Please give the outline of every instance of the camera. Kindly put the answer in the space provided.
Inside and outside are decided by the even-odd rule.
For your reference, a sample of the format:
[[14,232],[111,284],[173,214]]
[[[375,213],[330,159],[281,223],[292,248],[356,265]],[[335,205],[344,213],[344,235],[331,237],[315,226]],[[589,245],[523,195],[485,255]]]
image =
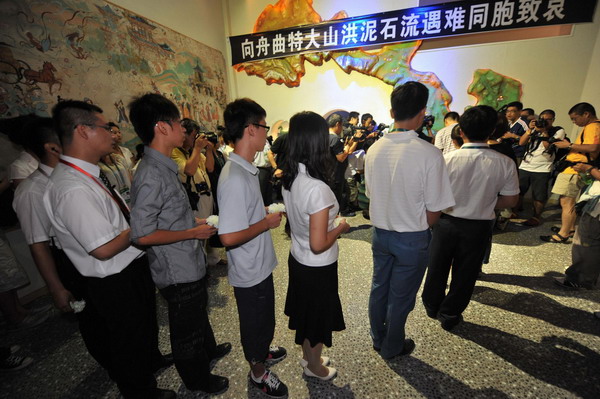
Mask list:
[[541,118],[536,119],[535,122],[535,127],[538,128],[544,128],[548,127],[548,122],[547,120],[540,117]]
[[210,196],[211,194],[210,188],[206,182],[202,182],[200,183],[196,183],[195,185],[197,193],[200,197],[200,195],[205,195]]
[[422,126],[422,128],[431,128],[433,125],[435,121],[435,116],[431,115],[425,115],[424,118]]
[[218,135],[213,132],[205,132],[204,135],[205,138],[210,142],[215,145],[218,143]]

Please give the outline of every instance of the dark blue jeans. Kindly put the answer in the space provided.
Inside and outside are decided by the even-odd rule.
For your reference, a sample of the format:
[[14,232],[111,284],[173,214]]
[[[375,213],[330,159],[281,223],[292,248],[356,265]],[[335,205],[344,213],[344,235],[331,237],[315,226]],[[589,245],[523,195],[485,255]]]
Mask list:
[[403,349],[405,337],[405,325],[407,317],[414,307],[416,295],[422,281],[426,268],[428,257],[428,251],[431,235],[429,230],[418,232],[406,232],[402,233],[374,228],[372,246],[374,267],[372,285],[369,301],[369,315],[373,345],[381,349],[380,353],[382,357],[389,358],[398,355]]

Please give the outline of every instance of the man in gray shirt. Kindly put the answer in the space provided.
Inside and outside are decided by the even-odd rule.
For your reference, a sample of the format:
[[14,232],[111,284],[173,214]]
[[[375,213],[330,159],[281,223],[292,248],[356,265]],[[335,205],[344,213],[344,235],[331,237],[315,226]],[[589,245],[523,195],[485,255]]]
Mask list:
[[251,367],[250,378],[251,383],[271,397],[281,397],[287,395],[287,387],[279,380],[277,376],[265,367],[267,362],[283,359],[287,354],[284,348],[270,346],[275,330],[273,270],[277,264],[273,245],[269,230],[280,225],[282,216],[281,212],[266,214],[259,185],[258,170],[252,163],[256,152],[261,151],[264,147],[269,126],[266,126],[266,112],[258,103],[244,97],[228,104],[224,112],[226,130],[224,134],[225,140],[234,144],[234,151],[230,156],[220,175],[218,187],[219,221],[219,233],[221,241],[227,248],[229,269],[228,274],[229,282],[234,288],[240,323],[240,333],[244,354]]
[[152,278],[168,303],[170,336],[175,365],[186,387],[191,390],[199,390],[209,393],[223,393],[228,387],[229,383],[227,378],[210,374],[210,361],[223,357],[232,349],[228,342],[217,346],[207,313],[206,260],[201,240],[207,239],[217,231],[204,220],[196,220],[193,215],[187,195],[178,177],[178,165],[169,157],[174,148],[182,145],[184,138],[184,130],[181,125],[179,111],[171,101],[158,94],[146,94],[130,103],[130,118],[137,134],[146,146],[144,157],[138,166],[132,186],[131,238],[134,243],[147,247]]

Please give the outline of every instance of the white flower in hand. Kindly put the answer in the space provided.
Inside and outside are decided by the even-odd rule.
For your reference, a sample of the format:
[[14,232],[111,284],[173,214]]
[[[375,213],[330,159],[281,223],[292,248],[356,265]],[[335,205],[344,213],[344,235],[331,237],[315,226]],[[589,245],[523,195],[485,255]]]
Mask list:
[[218,228],[219,218],[219,216],[217,215],[211,215],[206,219],[206,223],[211,226],[217,228]]
[[285,205],[282,203],[274,203],[268,206],[268,213],[272,214],[273,213],[277,213],[279,212],[284,213],[285,211]]
[[85,299],[80,301],[70,301],[69,303],[75,314],[83,311],[86,305]]

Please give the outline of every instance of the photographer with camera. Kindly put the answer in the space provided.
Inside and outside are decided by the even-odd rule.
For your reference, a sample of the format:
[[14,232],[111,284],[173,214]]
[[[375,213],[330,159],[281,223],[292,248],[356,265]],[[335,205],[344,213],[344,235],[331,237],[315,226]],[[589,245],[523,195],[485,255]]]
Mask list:
[[556,181],[552,189],[552,193],[559,195],[562,212],[561,218],[562,226],[552,235],[540,236],[541,240],[554,243],[565,243],[573,236],[576,218],[575,205],[577,199],[584,184],[577,172],[572,166],[578,163],[589,163],[597,159],[600,153],[600,122],[597,117],[595,109],[591,104],[583,102],[575,105],[569,111],[569,116],[572,122],[583,129],[572,144],[565,139],[552,144],[557,148],[570,150],[562,166],[568,166],[558,174]]
[[[433,143],[435,135],[432,129],[433,125],[435,122],[435,117],[432,115],[425,115],[423,121],[422,125],[416,130],[419,138],[428,142]],[[428,133],[424,133],[424,129],[426,132]]]
[[[182,147],[178,147],[173,150],[171,157],[177,164],[180,179],[186,188],[195,216],[204,219],[211,215],[213,211],[213,200],[208,172],[212,172],[214,165],[214,156],[212,150],[214,145],[208,140],[204,134],[200,134],[200,127],[198,123],[188,118],[185,118],[180,122],[185,130],[185,139]],[[206,155],[202,153],[206,148]]]
[[555,159],[556,153],[556,147],[552,146],[551,143],[565,139],[566,134],[563,128],[559,126],[552,126],[555,119],[555,112],[550,109],[546,109],[540,114],[539,118],[531,121],[528,129],[520,138],[519,145],[525,147],[525,151],[523,159],[519,167],[519,181],[520,189],[519,200],[516,210],[521,209],[524,196],[531,186],[532,190],[533,202],[533,216],[522,223],[527,226],[538,226],[541,222],[541,215],[548,196],[548,185],[550,178],[552,165]]
[[445,155],[455,150],[456,148],[453,142],[451,135],[453,128],[458,125],[459,115],[457,112],[451,111],[446,113],[444,117],[444,123],[445,127],[438,131],[435,137],[433,144],[442,151],[443,154]]

